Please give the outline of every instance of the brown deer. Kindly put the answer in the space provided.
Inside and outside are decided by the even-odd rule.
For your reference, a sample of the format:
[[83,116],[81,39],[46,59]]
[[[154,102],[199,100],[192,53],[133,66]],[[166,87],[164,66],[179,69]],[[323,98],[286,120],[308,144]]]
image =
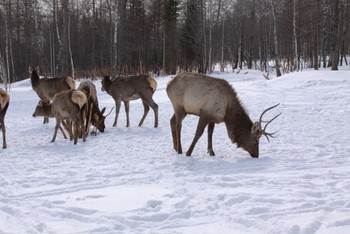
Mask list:
[[187,114],[191,114],[199,116],[199,120],[194,138],[186,154],[187,156],[191,155],[196,143],[203,133],[206,126],[208,126],[208,152],[211,157],[215,155],[212,145],[212,136],[214,129],[214,125],[223,122],[226,124],[228,135],[232,142],[237,144],[237,146],[242,148],[255,158],[259,158],[259,139],[263,134],[269,141],[269,137],[274,137],[272,133],[267,133],[266,128],[272,121],[278,117],[281,113],[276,116],[266,123],[263,129],[261,125],[263,121],[262,118],[265,113],[280,104],[278,104],[267,109],[261,114],[259,121],[253,123],[241,103],[236,93],[230,84],[226,80],[214,78],[202,74],[190,73],[182,73],[175,76],[168,84],[166,90],[174,109],[174,114],[170,121],[174,149],[180,154],[182,153],[181,138],[181,130],[182,122]]
[[[82,81],[77,89],[82,91],[87,94],[88,100],[88,102],[86,114],[86,121],[87,119],[86,127],[87,135],[88,135],[90,119],[91,119],[91,123],[95,128],[101,132],[104,132],[105,128],[105,119],[109,114],[105,116],[103,115],[106,109],[107,108],[103,108],[101,111],[99,108],[96,89],[95,85],[90,81],[86,80],[88,81]],[[94,129],[91,133],[92,135],[96,135],[96,131]]]
[[144,108],[144,113],[140,121],[138,126],[141,127],[149,111],[149,106],[153,109],[155,117],[155,121],[154,126],[156,129],[158,126],[158,106],[152,98],[157,86],[157,82],[153,77],[146,75],[136,75],[138,76],[122,77],[118,77],[112,80],[107,76],[103,77],[101,90],[106,92],[113,97],[114,101],[115,99],[116,114],[114,122],[113,127],[117,125],[117,120],[122,100],[124,103],[127,120],[126,128],[130,126],[129,117],[129,101],[135,100],[141,98]]
[[[82,133],[83,141],[84,142],[86,141],[85,126],[84,127],[86,113],[87,103],[88,103],[86,95],[82,91],[78,90],[69,90],[60,93],[55,96],[52,102],[52,111],[56,119],[56,124],[54,134],[51,142],[54,142],[56,138],[57,132],[63,120],[66,120],[68,124],[68,129],[70,137],[74,139],[74,144],[77,144],[78,139],[80,131]],[[72,128],[74,130],[72,133]]]
[[[40,116],[50,118],[54,118],[55,116],[52,111],[52,103],[45,104],[42,100],[39,100],[39,101],[32,116],[34,117],[38,117]],[[64,131],[61,126],[59,128],[63,135],[66,140],[67,138],[67,137]],[[64,126],[67,131],[68,132],[69,132],[68,127],[65,121],[62,121],[62,125]]]
[[2,132],[3,138],[3,149],[7,148],[6,137],[6,130],[4,120],[9,104],[10,100],[10,96],[9,95],[4,89],[0,89],[0,124]]
[[[63,91],[76,89],[75,88],[75,81],[71,78],[67,76],[60,77],[54,78],[40,78],[36,70],[29,67],[29,71],[31,74],[31,82],[33,90],[35,91],[44,104],[48,104],[51,100],[52,101],[55,95]],[[44,117],[44,123],[48,123],[48,117]]]

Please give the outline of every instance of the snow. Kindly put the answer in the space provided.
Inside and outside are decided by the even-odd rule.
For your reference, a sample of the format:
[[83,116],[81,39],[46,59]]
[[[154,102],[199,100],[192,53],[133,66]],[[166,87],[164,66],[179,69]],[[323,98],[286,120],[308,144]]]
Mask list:
[[[214,133],[213,145],[216,156],[211,158],[207,153],[206,132],[197,144],[191,157],[176,154],[173,150],[169,121],[173,113],[172,107],[165,90],[167,83],[172,77],[157,77],[158,89],[153,97],[159,106],[159,128],[153,128],[154,116],[151,109],[143,127],[136,127],[144,111],[140,100],[131,102],[130,108],[131,128],[126,128],[125,111],[121,109],[117,127],[112,127],[114,112],[106,118],[106,131],[95,136],[89,136],[84,144],[80,139],[76,145],[64,139],[59,132],[55,143],[50,143],[54,128],[55,120],[51,119],[49,125],[42,125],[43,119],[31,117],[39,98],[32,90],[29,79],[13,84],[10,91],[11,101],[5,121],[7,132],[7,150],[0,149],[0,233],[204,233],[350,233],[350,67],[344,67],[339,71],[307,71],[291,73],[278,78],[272,76],[272,80],[265,80],[261,72],[248,70],[238,73],[216,73],[211,76],[227,79],[235,89],[253,121],[257,120],[264,109],[277,103],[282,103],[267,114],[269,118],[283,112],[267,129],[272,132],[279,131],[269,144],[264,137],[260,141],[260,158],[252,159],[247,152],[236,148],[228,138],[224,124],[216,125]],[[193,137],[198,119],[194,116],[187,116],[183,123],[182,138],[184,152],[188,149]],[[113,99],[100,89],[100,82],[94,81],[97,87],[100,106],[110,110],[114,104]]]

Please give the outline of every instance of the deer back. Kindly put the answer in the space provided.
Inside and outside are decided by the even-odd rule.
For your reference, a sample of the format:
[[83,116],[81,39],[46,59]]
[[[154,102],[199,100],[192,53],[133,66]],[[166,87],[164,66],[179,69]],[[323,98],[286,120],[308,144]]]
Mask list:
[[198,116],[205,113],[213,122],[223,122],[228,108],[236,97],[235,93],[231,86],[225,80],[209,77],[201,74],[191,73],[182,73],[175,76],[167,85],[167,93],[175,109],[183,109],[188,114],[193,114]]
[[43,78],[41,79],[37,88],[37,92],[39,95],[39,93],[46,97],[50,100],[52,100],[55,95],[63,91],[75,89],[75,82],[72,78],[68,77],[59,77],[57,78]]
[[87,104],[87,99],[85,95],[82,91],[76,90],[68,90],[70,91],[65,91],[60,93],[56,95],[55,96],[52,103],[52,111],[54,114],[66,119],[69,118],[77,118],[79,113],[83,106]]
[[50,78],[40,78],[36,70],[34,69],[31,74],[31,81],[33,90],[36,92],[40,99],[44,100],[45,101],[52,100],[55,95],[63,91],[75,89],[75,82],[72,78],[67,76]]
[[122,100],[128,101],[138,99],[147,89],[151,89],[154,93],[157,87],[157,82],[153,77],[146,75],[139,75],[135,76],[123,77],[118,77],[114,79],[111,83],[105,76],[103,84],[105,90],[115,99],[119,98]]
[[93,104],[98,106],[98,104],[97,93],[95,85],[90,81],[85,81],[81,82],[77,89],[80,90],[88,90],[89,92],[88,98],[93,102]]

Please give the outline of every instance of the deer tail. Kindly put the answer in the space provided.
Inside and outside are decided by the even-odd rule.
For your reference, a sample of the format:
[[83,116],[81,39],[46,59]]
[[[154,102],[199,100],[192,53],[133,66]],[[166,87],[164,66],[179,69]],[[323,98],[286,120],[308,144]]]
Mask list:
[[72,102],[78,105],[81,110],[82,108],[87,102],[87,98],[86,96],[83,92],[78,90],[74,90],[71,97]]
[[153,90],[154,92],[157,88],[157,82],[153,77],[149,76],[148,75],[147,79],[150,85],[150,86]]

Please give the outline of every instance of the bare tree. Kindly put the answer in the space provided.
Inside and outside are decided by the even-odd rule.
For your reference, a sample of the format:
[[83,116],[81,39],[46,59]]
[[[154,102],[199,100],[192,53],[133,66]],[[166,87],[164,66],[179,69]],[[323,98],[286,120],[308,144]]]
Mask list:
[[276,73],[277,77],[281,76],[280,64],[278,40],[277,33],[277,22],[276,11],[276,7],[275,0],[269,0],[270,5],[272,14],[273,24],[273,41],[275,53],[274,57],[275,59]]
[[334,70],[338,70],[339,54],[339,42],[338,44],[339,36],[338,37],[339,33],[338,34],[339,27],[338,22],[339,24],[339,9],[340,3],[339,5],[339,0],[335,0],[333,1],[332,2],[332,12],[332,35],[330,43],[331,43],[331,58],[330,56],[331,62],[331,69]]
[[297,0],[293,0],[293,58],[293,70],[295,70],[299,71],[300,67],[300,63],[298,53],[298,48],[297,31],[297,19],[296,4]]

